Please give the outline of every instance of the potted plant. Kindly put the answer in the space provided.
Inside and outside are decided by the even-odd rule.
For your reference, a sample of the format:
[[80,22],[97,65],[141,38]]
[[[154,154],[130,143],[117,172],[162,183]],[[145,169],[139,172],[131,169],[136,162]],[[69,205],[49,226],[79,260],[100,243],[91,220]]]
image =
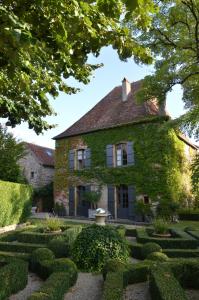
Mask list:
[[160,237],[171,237],[171,233],[169,231],[169,226],[167,221],[163,219],[157,218],[158,219],[154,219],[153,223],[154,233],[153,231],[153,236]]
[[85,193],[84,197],[86,201],[88,201],[91,205],[91,209],[88,210],[88,214],[89,218],[95,218],[95,216],[94,215],[97,208],[97,205],[101,197],[101,190],[96,190],[98,191],[93,191],[85,192]]

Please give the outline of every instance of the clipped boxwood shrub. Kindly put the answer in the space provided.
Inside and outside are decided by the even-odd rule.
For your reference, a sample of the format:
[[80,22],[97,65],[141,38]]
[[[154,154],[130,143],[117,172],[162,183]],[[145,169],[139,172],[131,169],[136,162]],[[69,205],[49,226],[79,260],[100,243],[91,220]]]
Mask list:
[[167,255],[163,253],[159,252],[154,252],[150,254],[147,256],[147,259],[154,261],[163,262],[170,260],[169,259]]
[[1,227],[13,224],[17,224],[23,222],[29,217],[31,209],[31,204],[32,190],[31,186],[23,184],[16,183],[3,181],[0,180],[0,187],[1,203],[0,226]]
[[45,247],[45,245],[41,244],[22,243],[14,242],[0,242],[0,251],[6,251],[17,252],[26,253],[30,253],[39,248]]
[[55,272],[67,272],[69,275],[69,281],[70,285],[72,285],[76,282],[78,273],[77,267],[75,263],[71,260],[67,258],[60,258],[53,260],[53,261],[50,266],[50,269],[52,273]]
[[44,233],[28,231],[26,232],[22,232],[18,235],[17,239],[19,242],[26,243],[44,244],[46,244],[50,242],[53,239],[62,235],[64,233]]
[[109,272],[107,275],[106,280],[104,284],[102,300],[122,300],[123,298],[123,273],[121,272]]
[[82,226],[78,225],[79,226],[75,226],[68,229],[64,232],[64,235],[66,239],[67,240],[69,245],[72,247],[76,239],[82,230]]
[[130,253],[133,258],[139,259],[143,259],[142,254],[142,250],[143,244],[135,243],[129,243]]
[[55,257],[53,252],[50,249],[46,248],[40,248],[34,251],[33,250],[30,260],[30,266],[31,270],[36,272],[40,272],[40,265],[42,261],[52,261],[54,258]]
[[122,261],[126,261],[129,255],[129,250],[128,245],[126,240],[119,235],[115,228],[108,226],[100,226],[95,224],[82,229],[83,230],[78,236],[74,244],[72,253],[73,259],[79,268],[86,271],[96,271],[102,269],[106,261],[110,258],[114,258]]
[[104,280],[106,280],[106,276],[108,272],[118,272],[122,271],[122,272],[127,268],[126,263],[125,263],[113,258],[114,259],[109,259],[104,266],[102,270],[102,272]]
[[70,278],[69,273],[65,272],[56,272],[50,275],[50,276],[45,282],[39,290],[39,291],[34,292],[28,299],[29,300],[56,300],[63,299],[64,294],[68,291],[71,285],[70,284]]
[[5,259],[4,261],[5,265],[0,268],[0,300],[6,300],[8,296],[21,290],[27,285],[28,277],[28,263],[22,260],[16,259]]
[[48,247],[55,255],[56,258],[66,257],[69,256],[70,252],[70,248],[69,244],[64,237],[58,237],[53,239],[49,242]]
[[143,245],[142,250],[142,257],[145,258],[149,255],[154,252],[161,252],[162,250],[162,249],[158,244],[151,242],[152,243],[147,243]]
[[199,257],[199,249],[164,249],[163,251],[168,257],[173,258],[190,258]]
[[124,225],[118,225],[116,228],[116,229],[121,236],[124,237],[126,233],[126,229]]
[[133,284],[146,281],[148,278],[150,267],[151,264],[149,262],[145,261],[143,262],[142,262],[134,264],[130,264],[127,269],[127,270],[124,271],[123,278],[124,282],[124,286],[126,286],[129,284]]

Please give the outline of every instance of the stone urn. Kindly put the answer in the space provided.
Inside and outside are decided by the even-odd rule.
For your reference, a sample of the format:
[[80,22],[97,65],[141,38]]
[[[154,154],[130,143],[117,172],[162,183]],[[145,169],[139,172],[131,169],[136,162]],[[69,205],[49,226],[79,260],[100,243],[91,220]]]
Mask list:
[[96,210],[95,217],[95,221],[97,225],[105,226],[103,225],[105,225],[105,221],[108,215],[104,209],[99,208]]

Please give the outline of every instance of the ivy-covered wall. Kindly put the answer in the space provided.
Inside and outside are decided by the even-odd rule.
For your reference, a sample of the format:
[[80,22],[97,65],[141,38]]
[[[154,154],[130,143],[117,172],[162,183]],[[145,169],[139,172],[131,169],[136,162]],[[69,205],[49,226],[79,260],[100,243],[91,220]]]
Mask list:
[[[68,186],[78,184],[81,180],[88,182],[94,178],[104,184],[112,184],[117,185],[121,184],[134,185],[136,188],[136,194],[146,194],[154,201],[161,199],[159,198],[177,201],[182,200],[189,197],[190,189],[189,163],[185,156],[185,143],[179,139],[173,129],[166,129],[161,125],[165,122],[165,118],[154,118],[143,122],[127,125],[110,129],[102,130],[91,133],[59,140],[56,141],[56,156],[55,179],[55,198],[63,199],[63,203],[67,197]],[[134,141],[135,165],[115,168],[106,168],[106,145],[115,143]],[[91,149],[91,168],[83,171],[79,171],[69,172],[68,163],[68,154],[70,149],[78,149],[85,145]]]

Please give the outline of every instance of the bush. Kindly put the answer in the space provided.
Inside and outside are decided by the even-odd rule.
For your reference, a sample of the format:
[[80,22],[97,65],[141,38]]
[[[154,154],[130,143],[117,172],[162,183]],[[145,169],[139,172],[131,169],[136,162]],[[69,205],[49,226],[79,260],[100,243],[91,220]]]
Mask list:
[[174,276],[171,270],[167,265],[160,264],[155,266],[154,265],[151,269],[150,280],[150,292],[153,300],[187,300],[185,293],[180,284]]
[[55,255],[56,258],[66,257],[69,256],[70,252],[70,248],[68,243],[65,239],[64,237],[58,237],[53,239],[49,242],[48,247]]
[[39,291],[34,292],[28,299],[29,300],[56,300],[63,299],[64,294],[68,291],[71,285],[70,284],[70,278],[69,273],[65,272],[55,272],[48,278],[39,290]]
[[142,250],[142,257],[145,258],[149,255],[154,252],[161,252],[162,250],[160,246],[158,244],[151,242],[152,243],[147,243],[143,245]]
[[128,270],[125,270],[123,274],[124,286],[126,286],[129,284],[133,284],[147,281],[149,273],[150,267],[150,263],[146,261],[135,264],[130,264],[127,269]]
[[109,272],[107,275],[106,282],[105,280],[104,286],[102,300],[122,300],[123,298],[123,273],[121,272]]
[[28,263],[22,260],[17,259],[13,259],[11,260],[5,260],[5,265],[0,268],[0,300],[8,299],[6,298],[10,296],[10,295],[19,291],[25,287],[27,283],[28,277]]
[[121,236],[124,237],[126,232],[126,229],[124,225],[118,225],[116,228],[116,229]]
[[27,232],[20,232],[22,233],[18,234],[17,239],[19,242],[28,243],[42,244],[46,244],[50,242],[53,239],[62,235],[64,233],[42,233],[29,231]]
[[127,227],[126,232],[126,236],[135,237],[136,237],[136,228],[128,229]]
[[160,234],[165,234],[169,232],[168,223],[163,219],[156,219],[153,221],[153,225],[155,233]]
[[199,221],[199,209],[182,209],[184,210],[180,210],[178,214],[179,215],[179,219],[182,220],[198,221]]
[[77,237],[80,233],[82,230],[82,226],[76,226],[72,227],[68,229],[64,232],[64,235],[68,242],[71,247],[72,247]]
[[82,229],[82,232],[78,236],[74,244],[72,256],[78,267],[86,271],[94,271],[101,270],[108,258],[113,258],[117,259],[121,261],[126,261],[128,257],[129,253],[128,245],[126,240],[119,235],[117,231],[113,228],[109,226],[99,226],[95,224]]
[[32,189],[31,187],[27,185],[9,182],[4,181],[0,181],[0,186],[1,204],[0,223],[0,227],[7,226],[5,225],[17,224],[23,222],[29,217],[31,209],[31,205]]
[[46,248],[40,248],[34,251],[33,252],[30,259],[30,266],[32,271],[39,272],[40,270],[40,265],[42,261],[47,261],[45,260],[51,261],[55,258],[54,254],[50,249]]
[[10,242],[0,242],[0,251],[10,251],[15,252],[30,253],[39,248],[41,248],[45,246],[46,245],[38,244],[30,244],[26,243]]
[[190,258],[199,257],[199,249],[164,249],[163,251],[168,257],[175,258]]
[[154,261],[163,262],[168,261],[169,258],[168,257],[166,254],[159,252],[154,252],[150,254],[147,256],[147,259]]
[[61,258],[59,259],[55,259],[50,266],[51,272],[67,272],[69,275],[69,281],[70,285],[72,285],[76,282],[78,273],[77,267],[75,263],[71,260],[66,258]]
[[114,259],[109,259],[104,266],[102,270],[102,272],[104,280],[106,280],[106,276],[108,272],[119,272],[123,271],[122,272],[126,269],[126,265],[125,263],[113,258]]
[[61,223],[59,219],[57,218],[46,218],[45,223],[46,231],[53,232],[61,230]]
[[134,258],[139,259],[143,259],[142,254],[142,250],[143,244],[135,243],[129,243],[130,251],[130,255]]

